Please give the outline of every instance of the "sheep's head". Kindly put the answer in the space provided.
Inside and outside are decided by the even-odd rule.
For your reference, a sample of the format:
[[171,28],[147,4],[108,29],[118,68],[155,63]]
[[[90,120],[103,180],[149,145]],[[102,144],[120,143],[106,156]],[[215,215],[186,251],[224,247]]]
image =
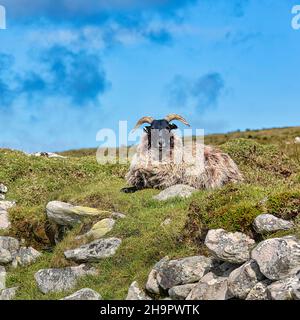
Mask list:
[[177,125],[170,123],[174,120],[177,120],[188,126],[190,126],[188,122],[181,116],[176,114],[170,114],[163,119],[157,120],[151,117],[144,117],[139,120],[135,126],[134,130],[148,122],[149,126],[144,127],[144,132],[145,131],[148,137],[148,149],[152,148],[157,149],[161,152],[164,150],[172,149],[174,145],[174,138],[172,130],[177,129]]

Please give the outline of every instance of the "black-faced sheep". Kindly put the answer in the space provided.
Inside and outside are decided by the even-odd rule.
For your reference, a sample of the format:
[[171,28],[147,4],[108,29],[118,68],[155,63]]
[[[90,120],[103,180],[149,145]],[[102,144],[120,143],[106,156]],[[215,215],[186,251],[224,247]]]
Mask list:
[[182,138],[179,137],[172,131],[178,127],[170,121],[178,120],[189,127],[188,121],[176,114],[172,114],[161,120],[156,120],[151,117],[144,117],[137,122],[135,129],[145,123],[149,124],[144,130],[140,143],[135,154],[132,159],[130,169],[126,176],[126,180],[133,187],[121,189],[125,193],[134,192],[146,188],[153,188],[164,189],[176,184],[186,184],[198,189],[211,189],[219,187],[230,182],[238,182],[244,180],[237,166],[229,155],[212,146],[207,146],[199,142],[183,144]]

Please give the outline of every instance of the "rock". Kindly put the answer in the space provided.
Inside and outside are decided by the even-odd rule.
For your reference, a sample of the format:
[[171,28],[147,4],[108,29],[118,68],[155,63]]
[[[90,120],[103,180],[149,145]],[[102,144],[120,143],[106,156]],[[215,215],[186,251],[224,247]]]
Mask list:
[[74,226],[76,224],[81,222],[84,218],[89,217],[95,217],[100,216],[107,211],[102,211],[97,209],[79,206],[74,206],[70,204],[64,202],[56,201],[52,201],[47,204],[46,210],[48,219],[53,222],[59,225],[70,227]]
[[228,290],[228,281],[226,277],[219,277],[214,274],[210,272],[203,277],[195,286],[191,291],[185,300],[226,300],[231,298],[230,294]]
[[168,293],[172,300],[185,300],[190,293],[192,289],[196,286],[195,282],[194,284],[187,284],[183,285],[175,286],[170,289],[169,289]]
[[268,296],[267,287],[273,282],[271,281],[272,280],[266,279],[262,281],[257,283],[250,291],[246,298],[246,300],[268,300]]
[[170,187],[162,191],[157,195],[153,197],[153,199],[161,201],[164,201],[175,197],[186,198],[190,197],[191,196],[193,192],[197,191],[197,189],[187,185],[178,184]]
[[290,300],[294,299],[295,292],[300,289],[300,281],[299,276],[294,275],[296,276],[288,277],[286,278],[275,282],[269,285],[267,288],[268,295],[270,299],[275,300]]
[[5,289],[0,292],[0,301],[9,300],[13,300],[16,294],[18,287],[15,287],[11,288]]
[[9,220],[9,216],[7,211],[15,205],[15,202],[11,201],[0,201],[0,231],[1,229],[4,230],[9,229],[11,224]]
[[169,257],[165,257],[162,259],[157,263],[155,265],[149,274],[146,285],[146,290],[151,293],[158,294],[160,293],[160,288],[157,279],[157,275],[159,270],[165,262],[166,263],[169,259]]
[[17,253],[19,249],[20,245],[18,240],[12,237],[4,236],[0,236],[0,247],[1,249],[5,249],[7,250],[13,255]]
[[111,214],[111,218],[116,219],[122,219],[126,218],[126,215],[122,213],[118,212],[114,212]]
[[7,193],[8,189],[4,184],[0,183],[0,193]]
[[166,226],[170,224],[172,220],[169,218],[165,219],[160,225],[161,226]]
[[245,262],[250,259],[250,251],[256,242],[246,235],[242,233],[238,232],[231,233],[226,231],[222,229],[212,229],[214,230],[209,230],[205,240],[205,244],[212,254],[221,260],[233,263],[241,263]]
[[0,266],[0,290],[2,290],[6,288],[6,271],[4,267],[2,266]]
[[29,156],[42,157],[53,158],[57,158],[66,159],[66,157],[64,156],[59,155],[55,153],[49,152],[35,152],[37,153],[28,154]]
[[128,294],[127,295],[126,300],[153,300],[148,296],[143,292],[143,291],[139,289],[138,283],[135,280],[130,286],[128,290]]
[[231,272],[228,278],[228,287],[230,292],[232,296],[241,299],[245,299],[251,290],[260,280],[264,279],[263,273],[262,275],[257,264],[254,260],[250,260],[238,268]]
[[280,219],[270,214],[261,214],[255,218],[253,225],[256,231],[261,234],[265,233],[278,231],[281,230],[288,230],[294,227],[294,223],[286,220]]
[[113,227],[115,224],[115,220],[111,219],[112,218],[108,218],[100,221],[93,225],[91,229],[86,233],[84,235],[80,236],[80,238],[85,237],[94,239],[98,239],[103,237],[104,236],[113,229]]
[[284,278],[288,276],[296,274],[299,269],[300,271],[300,242],[297,238],[292,236],[287,237],[270,239],[263,241],[257,245],[255,249],[253,249],[251,256],[258,263],[260,270],[268,279],[275,280],[279,280]]
[[97,273],[95,269],[86,267],[85,265],[81,265],[74,267],[70,267],[59,269],[42,269],[37,272],[34,276],[40,291],[45,294],[51,292],[58,292],[65,291],[73,289],[76,285],[79,278],[86,275],[96,275]]
[[175,260],[171,260],[164,263],[162,265],[158,270],[157,279],[159,286],[166,290],[178,285],[180,285],[197,282],[208,272],[217,264],[214,259],[203,256],[194,256]]
[[89,288],[84,288],[60,300],[102,300],[102,298],[100,294],[93,290]]
[[0,248],[0,265],[2,265],[9,264],[13,259],[11,253],[6,249]]
[[75,249],[65,251],[64,254],[67,259],[72,260],[78,262],[95,262],[101,259],[113,256],[116,252],[121,243],[121,240],[117,238],[108,238],[106,239],[99,239]]
[[24,266],[29,265],[33,263],[37,260],[37,258],[41,256],[41,253],[31,247],[21,247],[17,254],[14,258],[13,265],[15,267],[19,266],[17,265]]
[[295,141],[294,139],[295,144],[300,144],[300,137],[295,137]]
[[5,200],[5,195],[4,194],[0,194],[0,200]]

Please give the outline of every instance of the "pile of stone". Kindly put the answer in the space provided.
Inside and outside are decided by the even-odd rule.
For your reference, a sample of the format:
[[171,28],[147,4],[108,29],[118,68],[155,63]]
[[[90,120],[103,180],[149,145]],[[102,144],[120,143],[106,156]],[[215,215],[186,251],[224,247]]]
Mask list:
[[[166,257],[157,263],[150,273],[144,290],[140,290],[136,281],[129,287],[127,299],[141,300],[154,298],[178,300],[222,300],[235,299],[258,300],[283,300],[300,299],[300,240],[294,236],[268,239],[256,244],[254,240],[245,234],[238,232],[231,233],[221,229],[213,229],[208,232],[204,243],[211,254],[211,257],[195,256],[172,260]],[[254,222],[254,227],[258,233],[268,233],[274,231],[291,229],[295,225],[291,222],[283,220],[271,215],[259,215]]]
[[[97,275],[96,269],[90,267],[84,263],[96,262],[114,255],[121,244],[121,239],[113,237],[104,238],[112,229],[117,219],[121,219],[126,218],[124,214],[115,212],[113,213],[92,208],[71,205],[71,204],[58,201],[51,201],[46,208],[47,216],[48,220],[55,224],[58,228],[65,228],[69,229],[78,224],[82,223],[86,217],[96,219],[104,214],[110,214],[109,218],[102,219],[94,223],[87,232],[77,237],[77,240],[83,239],[87,243],[76,248],[64,251],[65,259],[81,264],[73,267],[53,269],[41,269],[35,275],[35,279],[40,290],[42,293],[69,291],[75,287],[79,278],[88,275]],[[102,300],[101,295],[89,288],[84,288],[63,299],[66,300]]]

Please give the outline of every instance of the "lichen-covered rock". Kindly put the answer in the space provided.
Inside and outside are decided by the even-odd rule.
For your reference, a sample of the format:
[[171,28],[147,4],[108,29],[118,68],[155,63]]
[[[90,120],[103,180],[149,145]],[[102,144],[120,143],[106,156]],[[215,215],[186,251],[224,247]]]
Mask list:
[[266,233],[273,232],[281,230],[288,230],[294,227],[294,223],[290,221],[285,220],[278,218],[273,215],[269,214],[261,214],[255,218],[253,225],[255,230],[259,233],[261,234]]
[[14,288],[9,288],[5,289],[0,292],[0,301],[9,300],[13,300],[16,294],[18,287],[12,287]]
[[70,204],[64,202],[56,201],[52,201],[47,204],[46,210],[48,219],[53,222],[59,225],[70,227],[74,226],[76,224],[81,222],[84,218],[89,217],[101,216],[104,213],[109,213],[109,212],[87,207],[78,206],[74,206]]
[[300,270],[300,240],[292,236],[287,237],[268,239],[258,244],[253,250],[251,255],[254,260],[258,263],[260,270],[268,279],[275,280],[279,280],[295,274]]
[[110,232],[115,224],[115,220],[114,220],[110,218],[106,218],[108,219],[103,219],[100,221],[94,224],[90,230],[86,233],[84,235],[80,236],[80,238],[84,237],[89,238],[96,239],[94,240],[101,238],[107,234],[109,232]]
[[65,291],[73,289],[76,285],[79,278],[88,275],[95,275],[97,274],[96,270],[92,268],[88,268],[88,267],[84,265],[79,265],[81,266],[63,268],[61,269],[42,269],[37,272],[34,276],[40,291],[45,294],[51,292],[58,292]]
[[0,266],[0,290],[2,290],[6,288],[6,271],[4,267],[2,266]]
[[251,290],[260,280],[264,279],[263,273],[262,275],[257,264],[254,260],[250,260],[238,268],[231,272],[228,278],[228,287],[231,294],[233,296],[240,299],[245,299]]
[[7,193],[8,189],[3,183],[0,183],[0,193]]
[[174,300],[184,300],[187,298],[191,291],[196,285],[196,283],[192,283],[194,284],[187,284],[183,285],[175,286],[168,290],[168,293],[171,299]]
[[274,282],[267,287],[268,296],[273,300],[292,300],[295,298],[295,294],[300,287],[300,280],[299,276],[295,275],[295,276],[285,278],[281,280]]
[[84,288],[80,290],[60,300],[102,300],[102,299],[101,295],[97,292],[89,288]]
[[4,236],[0,236],[0,248],[8,250],[12,255],[16,254],[18,252],[20,245],[18,240],[12,237]]
[[128,290],[128,294],[127,295],[126,300],[153,300],[143,292],[139,287],[137,282],[135,280],[130,286]]
[[165,201],[172,198],[178,197],[183,198],[187,198],[191,196],[193,192],[197,191],[197,189],[187,185],[177,184],[179,185],[174,185],[162,191],[157,195],[153,197],[153,199],[161,201]]
[[194,256],[175,260],[171,260],[165,263],[160,267],[157,275],[157,279],[159,286],[166,290],[178,285],[186,284],[191,283],[198,281],[202,278],[205,273],[209,272],[212,268],[216,266],[216,262],[214,259],[203,256]]
[[6,249],[0,248],[0,265],[4,265],[8,264],[13,261],[11,260],[13,259],[11,253]]
[[93,262],[101,260],[101,259],[113,256],[116,252],[121,243],[121,239],[115,238],[108,238],[106,239],[99,239],[92,242],[88,244],[83,245],[75,249],[65,251],[64,254],[67,259],[72,260],[78,262]]
[[242,263],[248,261],[250,258],[250,252],[255,243],[255,241],[246,235],[242,233],[238,232],[231,233],[226,231],[222,229],[212,229],[214,230],[209,230],[205,240],[205,244],[212,254],[221,260],[226,261],[233,263]]
[[0,201],[0,230],[5,230],[10,228],[11,224],[9,219],[8,210],[14,206],[15,206],[15,202],[11,201]]
[[160,287],[157,280],[157,276],[158,272],[164,263],[166,263],[169,259],[169,257],[165,257],[158,262],[157,262],[153,268],[149,273],[146,285],[146,290],[151,293],[158,294],[160,293]]
[[14,257],[13,264],[14,267],[17,267],[18,265],[23,266],[29,265],[35,262],[41,255],[41,253],[31,247],[21,247],[18,252],[16,256]]
[[257,283],[250,291],[246,298],[246,300],[269,300],[267,289],[267,288],[272,282],[271,280],[267,279]]
[[191,291],[185,300],[226,300],[231,298],[230,293],[228,289],[228,281],[226,277],[218,277],[214,273],[210,272],[204,276],[195,286]]

